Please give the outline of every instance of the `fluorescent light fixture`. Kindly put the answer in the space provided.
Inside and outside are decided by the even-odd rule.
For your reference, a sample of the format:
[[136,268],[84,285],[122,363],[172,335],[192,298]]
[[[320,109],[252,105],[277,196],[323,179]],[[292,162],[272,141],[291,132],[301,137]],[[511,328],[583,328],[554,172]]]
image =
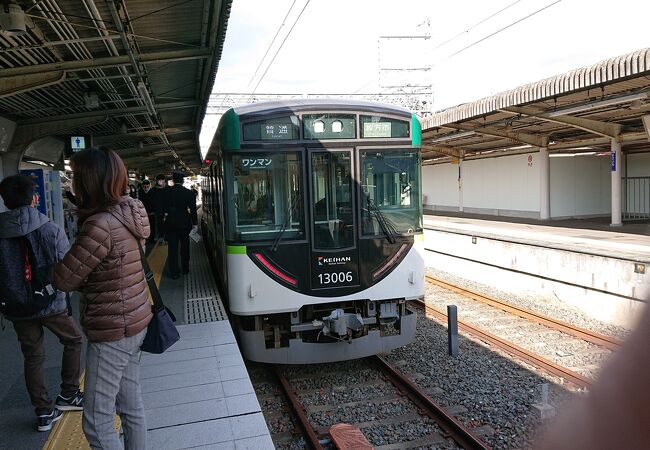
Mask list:
[[575,106],[558,110],[548,113],[548,117],[554,117],[576,113],[589,111],[595,109],[619,104],[623,103],[643,100],[647,98],[647,93],[640,93],[611,98]]
[[470,136],[475,134],[475,132],[473,131],[463,131],[465,132],[454,133],[439,137],[425,143],[437,143]]
[[156,113],[154,105],[146,85],[141,80],[137,85],[138,90],[147,110],[150,115],[155,115]]
[[596,152],[582,152],[578,153],[553,153],[548,156],[554,158],[561,157],[567,157],[586,156],[590,156],[595,155],[598,153]]

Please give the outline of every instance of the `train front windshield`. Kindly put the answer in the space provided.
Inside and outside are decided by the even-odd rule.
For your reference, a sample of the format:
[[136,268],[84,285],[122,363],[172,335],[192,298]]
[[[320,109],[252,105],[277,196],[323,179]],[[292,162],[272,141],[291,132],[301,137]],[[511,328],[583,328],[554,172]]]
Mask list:
[[229,239],[243,242],[275,239],[278,233],[282,231],[282,239],[304,238],[304,215],[300,193],[303,188],[301,154],[297,152],[259,152],[233,155],[226,163],[231,165],[231,170],[226,171],[233,177],[228,183],[232,187],[231,200],[226,206],[229,210]]
[[413,150],[372,150],[370,151],[361,151],[361,200],[362,232],[364,236],[377,236],[383,233],[398,234],[408,234],[422,230],[422,216],[420,198],[420,156],[418,151]]

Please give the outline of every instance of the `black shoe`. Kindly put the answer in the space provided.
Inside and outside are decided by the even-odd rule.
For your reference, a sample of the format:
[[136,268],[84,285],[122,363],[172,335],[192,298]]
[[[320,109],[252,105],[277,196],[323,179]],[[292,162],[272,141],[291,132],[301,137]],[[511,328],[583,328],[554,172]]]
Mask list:
[[37,430],[41,432],[48,431],[52,429],[53,423],[59,420],[62,416],[63,412],[55,408],[50,414],[46,415],[39,415],[37,418]]
[[55,405],[56,409],[63,411],[83,410],[83,401],[84,397],[82,392],[78,390],[71,397],[66,398],[60,395],[56,398]]

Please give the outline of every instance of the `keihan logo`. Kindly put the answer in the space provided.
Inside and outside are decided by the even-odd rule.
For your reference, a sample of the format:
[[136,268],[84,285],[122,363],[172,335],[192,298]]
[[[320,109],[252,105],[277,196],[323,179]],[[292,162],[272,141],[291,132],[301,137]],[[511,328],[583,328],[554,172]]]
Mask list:
[[329,257],[317,256],[317,261],[319,266],[330,265],[339,265],[344,264],[351,261],[351,257],[350,256],[340,257]]

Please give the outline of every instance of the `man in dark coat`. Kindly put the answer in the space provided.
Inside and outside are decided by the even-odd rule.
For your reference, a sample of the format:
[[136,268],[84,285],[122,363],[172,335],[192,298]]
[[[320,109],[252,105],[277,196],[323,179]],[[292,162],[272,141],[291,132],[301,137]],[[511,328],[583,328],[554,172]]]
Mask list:
[[139,191],[138,196],[141,201],[146,209],[149,220],[151,232],[147,242],[154,242],[156,237],[156,228],[154,208],[154,201],[155,191],[151,189],[151,184],[150,180],[146,179],[142,181]]
[[[32,314],[16,316],[4,315],[12,323],[19,340],[24,358],[24,373],[27,390],[36,412],[38,431],[49,431],[53,423],[61,418],[62,410],[83,410],[83,393],[79,390],[80,360],[82,341],[81,331],[69,313],[66,293],[58,291],[52,300],[43,308]],[[51,264],[62,259],[69,248],[69,243],[64,231],[37,210],[31,207],[34,187],[31,177],[22,175],[6,177],[0,184],[0,195],[9,211],[0,214],[0,276],[2,288],[0,299],[4,311],[18,311],[9,307],[19,299],[4,297],[9,293],[28,292],[25,288],[34,277],[34,271],[43,266]],[[63,345],[61,392],[54,403],[48,396],[43,369],[45,358],[43,343],[45,327],[54,333]],[[28,254],[27,247],[31,247],[34,257],[34,265]],[[27,305],[31,297],[25,296],[21,303]],[[48,284],[50,294],[54,296],[55,290]]]
[[189,274],[189,234],[193,227],[196,227],[198,221],[197,217],[196,198],[192,192],[183,186],[183,181],[184,175],[180,172],[174,172],[172,177],[174,185],[168,188],[164,193],[164,208],[163,206],[165,236],[169,246],[168,259],[170,276],[174,279],[179,278],[178,255],[179,242],[180,242],[181,270],[184,275]]
[[165,195],[167,187],[166,178],[164,174],[158,174],[156,177],[156,183],[149,193],[149,207],[145,204],[146,211],[153,213],[155,216],[154,224],[151,235],[156,239],[162,239],[164,232],[162,225],[164,210]]

